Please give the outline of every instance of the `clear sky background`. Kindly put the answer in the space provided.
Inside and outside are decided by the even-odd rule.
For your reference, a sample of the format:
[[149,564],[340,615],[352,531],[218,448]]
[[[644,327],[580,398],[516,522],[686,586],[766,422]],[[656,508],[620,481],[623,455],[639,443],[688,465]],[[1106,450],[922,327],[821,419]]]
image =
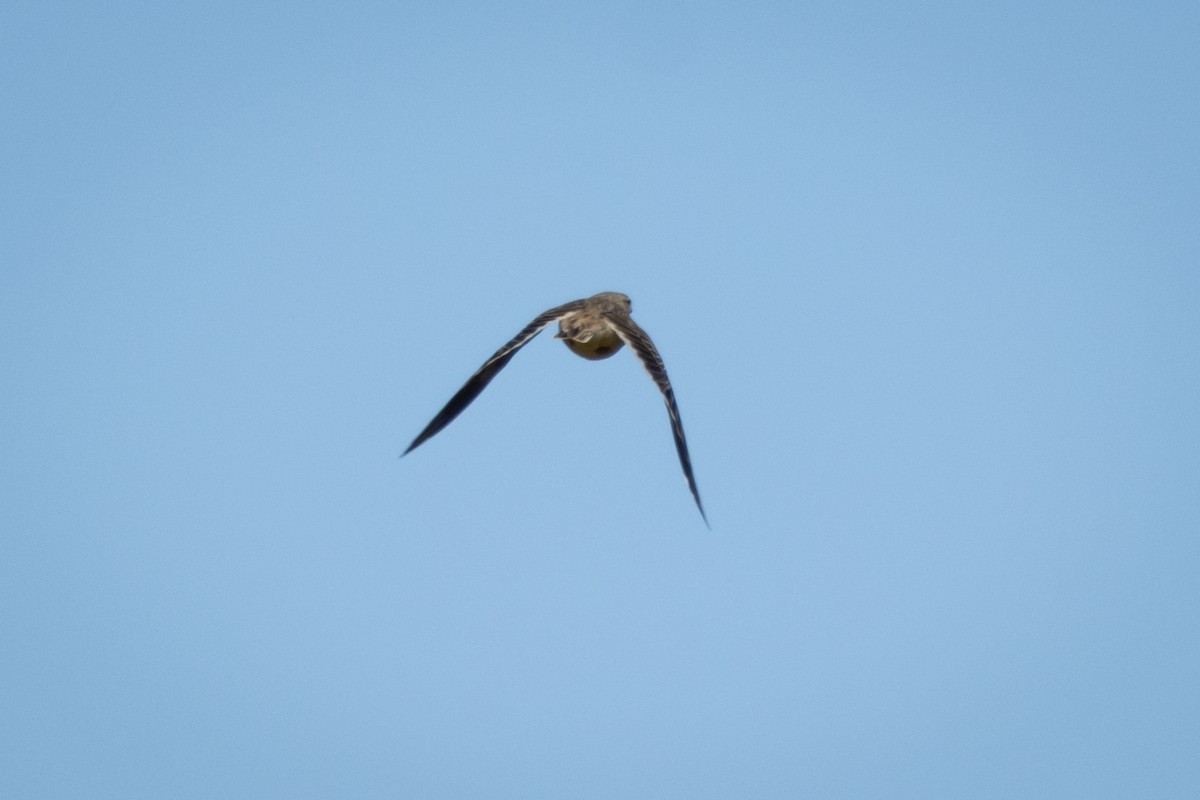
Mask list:
[[[289,3],[4,3],[0,16],[0,796],[15,798],[581,797],[1183,798],[1200,796],[1200,14],[1196,3]],[[544,333],[442,434],[401,460],[402,449],[484,359],[543,309],[606,289],[628,293],[671,370],[712,530],[705,529],[681,478],[661,398],[631,354],[587,363]]]

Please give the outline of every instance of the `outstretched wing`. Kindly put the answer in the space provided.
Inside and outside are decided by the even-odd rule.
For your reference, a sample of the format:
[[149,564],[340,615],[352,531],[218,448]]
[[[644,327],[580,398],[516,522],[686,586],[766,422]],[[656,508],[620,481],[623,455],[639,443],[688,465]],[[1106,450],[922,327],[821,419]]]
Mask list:
[[529,342],[547,325],[568,314],[580,310],[584,305],[584,300],[577,300],[549,310],[538,316],[485,362],[405,450],[404,456],[438,433],[457,417],[483,390],[523,346]]
[[669,416],[677,452],[686,481],[704,521],[708,524],[695,481],[680,415],[664,363],[655,346],[647,334],[628,316],[606,315],[606,319],[617,334],[631,349],[662,393]]

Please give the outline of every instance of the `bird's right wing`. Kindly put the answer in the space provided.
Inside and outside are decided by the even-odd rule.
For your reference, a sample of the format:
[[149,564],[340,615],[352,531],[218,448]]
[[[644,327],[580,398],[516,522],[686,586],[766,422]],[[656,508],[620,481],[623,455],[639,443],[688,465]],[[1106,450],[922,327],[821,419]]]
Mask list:
[[662,359],[657,349],[646,332],[627,315],[610,315],[605,318],[617,334],[632,350],[647,373],[658,387],[664,399],[680,464],[688,487],[707,527],[708,523],[696,483],[680,415],[675,396]]
[[578,300],[548,310],[537,317],[487,360],[470,378],[405,450],[404,456],[438,433],[458,416],[483,390],[523,346],[533,339],[547,325],[584,307],[586,301]]

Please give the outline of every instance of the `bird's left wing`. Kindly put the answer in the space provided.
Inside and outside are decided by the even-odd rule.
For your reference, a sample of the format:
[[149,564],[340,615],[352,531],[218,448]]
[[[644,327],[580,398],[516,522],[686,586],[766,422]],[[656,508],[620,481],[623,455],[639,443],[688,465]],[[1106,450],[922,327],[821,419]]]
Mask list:
[[438,433],[457,417],[483,390],[523,346],[529,342],[547,325],[570,313],[580,310],[584,305],[584,300],[578,300],[551,309],[539,315],[506,344],[490,357],[470,378],[405,450],[404,456]]

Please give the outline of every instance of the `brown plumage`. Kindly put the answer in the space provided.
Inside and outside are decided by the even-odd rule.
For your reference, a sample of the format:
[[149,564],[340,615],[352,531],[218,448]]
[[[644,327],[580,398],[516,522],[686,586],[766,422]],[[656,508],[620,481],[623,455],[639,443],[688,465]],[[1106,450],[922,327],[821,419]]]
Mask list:
[[405,455],[441,431],[471,403],[518,351],[551,322],[558,321],[559,330],[555,337],[562,340],[574,353],[590,360],[609,358],[627,344],[658,387],[664,398],[678,455],[687,485],[706,524],[707,520],[696,485],[679,412],[663,361],[651,339],[631,318],[631,302],[628,296],[613,292],[604,292],[583,300],[576,300],[551,309],[541,314],[487,360],[413,441],[405,451]]

